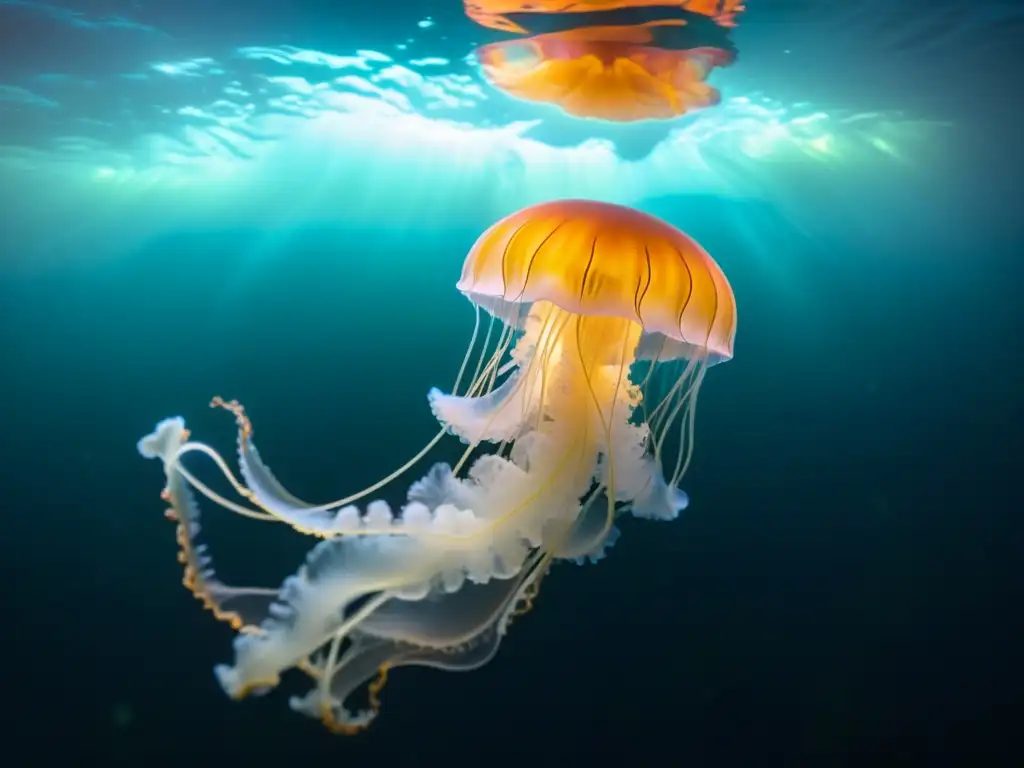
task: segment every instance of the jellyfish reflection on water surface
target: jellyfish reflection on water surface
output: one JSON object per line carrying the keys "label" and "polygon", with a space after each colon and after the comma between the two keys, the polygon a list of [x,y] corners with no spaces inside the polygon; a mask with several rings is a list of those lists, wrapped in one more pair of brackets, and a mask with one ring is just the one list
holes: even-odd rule
{"label": "jellyfish reflection on water surface", "polygon": [[[707,366],[731,358],[736,325],[735,298],[721,269],[697,243],[665,222],[629,208],[590,201],[557,201],[529,207],[500,220],[480,237],[468,255],[457,287],[477,308],[477,323],[452,394],[431,390],[428,401],[443,429],[423,450],[393,474],[358,493],[328,504],[314,505],[294,497],[273,476],[254,445],[252,425],[241,405],[216,398],[211,404],[232,411],[238,425],[239,480],[213,448],[191,441],[182,418],[167,419],[138,443],[140,454],[163,461],[168,516],[176,521],[186,584],[214,613],[237,629],[234,663],[214,669],[223,690],[236,699],[275,687],[282,672],[295,667],[313,678],[313,689],[290,705],[340,732],[354,732],[370,723],[379,706],[379,692],[388,669],[411,663],[447,669],[473,669],[493,657],[512,617],[526,609],[553,559],[598,560],[619,535],[613,520],[623,512],[658,520],[674,519],[688,501],[677,487],[691,453],[695,401]],[[219,580],[201,537],[195,489],[221,506],[248,517],[283,522],[301,532],[321,537],[302,567],[278,589],[232,587]],[[436,464],[407,490],[407,501],[397,512],[382,500],[370,501],[362,511],[351,503],[385,487],[427,455],[446,432],[468,444],[458,465]],[[251,507],[220,496],[182,467],[181,457],[193,451],[207,454]],[[670,474],[663,471],[663,444],[669,429],[680,429],[680,444]],[[373,675],[367,711],[349,712],[345,699]],[[482,309],[492,317],[475,363]],[[470,452],[484,442],[496,446],[469,465]],[[471,382],[460,392],[460,383],[472,368]]]}

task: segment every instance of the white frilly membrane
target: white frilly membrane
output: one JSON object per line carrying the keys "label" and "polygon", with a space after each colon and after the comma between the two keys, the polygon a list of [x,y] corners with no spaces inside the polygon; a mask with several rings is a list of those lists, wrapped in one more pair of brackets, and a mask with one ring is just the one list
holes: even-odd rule
{"label": "white frilly membrane", "polygon": [[[492,353],[486,339],[475,374],[462,396],[431,390],[429,402],[443,432],[403,468],[361,493],[324,506],[307,503],[288,492],[264,463],[253,441],[251,423],[238,403],[213,402],[234,412],[238,426],[239,481],[218,454],[202,443],[189,442],[183,418],[165,419],[137,445],[143,457],[161,459],[166,477],[164,497],[177,524],[186,585],[219,617],[237,629],[234,664],[216,666],[216,676],[225,692],[236,699],[275,687],[284,671],[297,668],[315,681],[307,695],[291,700],[292,709],[318,718],[338,733],[364,728],[378,711],[380,688],[387,670],[403,665],[422,665],[451,670],[472,669],[492,659],[512,617],[527,608],[552,560],[598,561],[619,536],[613,519],[626,510],[643,519],[672,520],[688,503],[676,486],[679,470],[667,480],[662,470],[660,435],[654,435],[642,413],[643,386],[628,379],[643,329],[632,321],[572,314],[540,301],[519,321],[505,327]],[[323,539],[312,548],[301,568],[277,589],[230,587],[218,580],[200,535],[199,512],[193,488],[222,506],[250,517],[280,522]],[[392,479],[423,457],[443,433],[454,434],[470,446],[459,465],[435,464],[423,478],[410,484],[400,509],[376,499],[361,509],[351,503],[380,488],[393,488]],[[249,506],[226,499],[196,479],[182,464],[182,457],[198,451],[212,458]],[[669,423],[693,412],[681,404],[695,393],[704,366],[690,364],[683,375],[693,386],[670,386],[669,399],[656,406]],[[350,712],[347,701],[370,680],[368,709]],[[471,451],[482,443],[497,444],[462,472]]]}

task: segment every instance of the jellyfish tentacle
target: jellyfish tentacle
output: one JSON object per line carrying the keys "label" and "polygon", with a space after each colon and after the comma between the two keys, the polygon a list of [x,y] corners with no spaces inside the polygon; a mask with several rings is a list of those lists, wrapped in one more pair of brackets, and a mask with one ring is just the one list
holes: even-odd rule
{"label": "jellyfish tentacle", "polygon": [[[474,327],[455,381],[452,387],[452,392],[457,392],[473,352],[479,332],[481,315],[479,307],[474,307]],[[483,350],[481,354],[481,361],[486,352],[491,324],[489,321],[488,328],[488,335],[484,341]]]}
{"label": "jellyfish tentacle", "polygon": [[[531,375],[537,366],[536,351],[538,346],[543,345],[545,354],[550,354],[549,345],[544,345],[545,338],[553,332],[557,335],[559,329],[551,327],[553,320],[550,316],[543,325],[532,324],[520,338],[513,349],[513,362],[517,363],[502,384],[483,395],[445,395],[435,388],[430,391],[428,398],[434,417],[452,433],[471,446],[475,446],[482,442],[503,442],[517,438],[530,423],[543,416],[543,390],[537,393],[536,376]],[[538,368],[544,372],[546,366],[542,363]]]}
{"label": "jellyfish tentacle", "polygon": [[[226,409],[236,418],[239,466],[245,484],[236,479],[220,455],[205,445],[198,443],[184,445],[181,451],[198,450],[209,455],[236,492],[267,513],[247,509],[218,495],[181,467],[183,475],[199,491],[216,503],[241,515],[261,519],[274,519],[287,523],[301,533],[324,537],[339,534],[332,522],[334,516],[328,513],[345,506],[378,490],[403,474],[431,451],[448,430],[445,426],[411,459],[387,476],[356,493],[326,504],[313,505],[296,497],[285,489],[262,460],[254,443],[252,424],[243,407],[237,400],[228,401],[216,395],[210,403],[211,407]],[[466,396],[475,396],[486,383],[486,376],[498,367],[498,363],[510,340],[510,336],[497,349],[482,374],[478,373]],[[482,355],[486,354],[486,342]]]}
{"label": "jellyfish tentacle", "polygon": [[170,505],[165,516],[176,524],[176,538],[180,549],[178,559],[184,567],[183,585],[219,620],[229,623],[234,629],[245,632],[255,632],[269,613],[269,608],[277,594],[277,589],[253,587],[238,587],[227,585],[217,577],[206,544],[201,541],[200,508],[174,459],[189,436],[182,417],[174,417],[160,422],[152,433],[142,438],[137,445],[139,453],[145,458],[158,459],[163,463],[166,482],[160,497]]}
{"label": "jellyfish tentacle", "polygon": [[243,483],[237,479],[222,457],[217,451],[203,443],[192,441],[181,444],[169,459],[174,468],[189,484],[193,488],[207,498],[220,506],[241,516],[263,521],[277,521],[276,517],[259,509],[250,509],[226,498],[214,491],[196,477],[181,464],[183,457],[190,453],[200,453],[210,457],[223,476],[242,497],[256,503],[255,499]]}
{"label": "jellyfish tentacle", "polygon": [[[236,480],[224,461],[215,451],[201,444],[194,444],[196,448],[210,455],[238,492],[274,519],[286,523],[301,533],[323,537],[339,535],[344,532],[337,525],[338,516],[335,505],[340,504],[342,511],[351,500],[362,497],[385,485],[429,452],[445,433],[441,431],[410,461],[387,477],[359,493],[330,504],[313,506],[288,492],[262,460],[253,440],[253,427],[243,406],[235,400],[227,401],[217,395],[211,402],[211,407],[223,408],[234,415],[237,427],[237,447],[240,468],[245,484]],[[179,467],[191,485],[218,504],[241,514],[247,514],[251,512],[221,497]]]}
{"label": "jellyfish tentacle", "polygon": [[243,406],[236,400],[226,401],[218,395],[211,400],[210,407],[225,409],[234,416],[237,428],[237,451],[239,471],[245,484],[245,494],[250,500],[275,518],[311,533],[324,530],[331,525],[334,515],[296,497],[283,486],[262,459],[254,442],[252,424]]}
{"label": "jellyfish tentacle", "polygon": [[[394,600],[384,603],[351,632],[349,645],[331,662],[330,651],[311,671],[317,683],[304,697],[294,697],[288,702],[293,710],[321,720],[332,732],[347,734],[360,732],[373,721],[381,709],[380,693],[390,671],[400,666],[420,666],[452,671],[466,671],[480,667],[493,658],[513,619],[529,612],[551,559],[536,551],[516,575],[508,580],[484,586],[470,586],[458,593],[441,596],[431,601],[413,602]],[[345,704],[359,686],[370,680],[368,691],[368,709],[349,710]]]}
{"label": "jellyfish tentacle", "polygon": [[[233,698],[242,698],[254,691],[276,685],[283,671],[295,666],[314,649],[328,642],[337,644],[363,626],[373,634],[387,631],[387,624],[373,624],[371,618],[390,602],[420,601],[436,593],[436,576],[447,568],[458,567],[468,553],[428,546],[423,540],[397,536],[384,538],[336,538],[323,541],[313,548],[299,572],[285,580],[279,593],[277,606],[260,627],[261,633],[241,635],[234,640],[235,664],[215,667],[216,676],[224,691]],[[513,597],[523,586],[514,581],[507,587],[498,581],[490,590],[499,594],[511,589]],[[514,573],[524,578],[530,574],[525,556]],[[362,598],[369,598],[348,616],[345,610]],[[333,655],[329,654],[325,670],[328,674],[334,666]],[[392,639],[406,640],[400,629]],[[429,639],[421,635],[416,638],[421,643],[430,643]]]}
{"label": "jellyfish tentacle", "polygon": [[527,390],[522,386],[523,380],[518,371],[513,371],[503,383],[484,396],[478,397],[461,396],[445,394],[435,387],[428,392],[428,400],[434,416],[451,433],[467,444],[475,445],[485,441],[497,442],[517,436],[524,421],[532,416],[537,404],[527,401]]}
{"label": "jellyfish tentacle", "polygon": [[605,487],[598,485],[591,492],[583,504],[574,526],[565,540],[559,547],[552,549],[552,553],[559,558],[573,561],[578,565],[583,565],[589,562],[595,564],[606,557],[609,551],[617,542],[622,534],[615,525],[606,528],[606,514],[607,496]]}

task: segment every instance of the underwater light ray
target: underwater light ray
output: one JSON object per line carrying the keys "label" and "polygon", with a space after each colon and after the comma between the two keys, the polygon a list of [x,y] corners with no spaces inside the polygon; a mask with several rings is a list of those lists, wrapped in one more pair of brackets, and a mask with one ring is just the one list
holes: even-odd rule
{"label": "underwater light ray", "polygon": [[[273,225],[293,227],[339,220],[372,227],[385,216],[403,230],[438,227],[445,210],[461,209],[486,218],[553,197],[589,197],[628,205],[670,194],[706,194],[767,200],[800,194],[801,186],[787,180],[806,165],[832,169],[831,184],[843,185],[852,168],[871,167],[883,174],[891,163],[912,163],[916,148],[943,127],[893,112],[825,113],[809,104],[787,104],[758,93],[736,91],[744,77],[742,61],[716,84],[725,93],[720,104],[666,125],[666,134],[645,154],[626,160],[622,148],[592,125],[576,142],[549,143],[540,131],[579,132],[580,120],[502,103],[458,57],[416,56],[416,64],[364,50],[349,55],[292,45],[260,48],[241,46],[230,56],[204,56],[139,63],[140,82],[165,81],[157,120],[142,88],[125,93],[124,117],[104,113],[102,104],[68,96],[87,127],[130,118],[134,133],[38,137],[39,145],[0,148],[0,165],[58,187],[64,178],[89,179],[89,183],[65,184],[59,208],[76,221],[101,199],[132,199],[132,231],[112,232],[107,252],[125,251],[129,243],[176,227]],[[66,250],[70,242],[44,227],[26,231],[26,252]],[[86,84],[69,75],[60,82],[71,93],[89,88],[125,89],[125,72],[117,82]],[[113,207],[95,222],[109,230],[118,209]],[[800,217],[798,199],[792,206],[797,221]]]}

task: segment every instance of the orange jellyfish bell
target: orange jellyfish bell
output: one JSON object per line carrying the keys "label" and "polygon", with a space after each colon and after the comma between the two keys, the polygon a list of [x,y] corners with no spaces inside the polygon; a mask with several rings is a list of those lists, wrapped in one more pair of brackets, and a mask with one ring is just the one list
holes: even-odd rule
{"label": "orange jellyfish bell", "polygon": [[705,81],[713,69],[732,63],[733,56],[729,51],[709,46],[678,48],[670,37],[682,27],[668,20],[637,25],[588,27],[538,35],[522,40],[505,41],[483,46],[476,51],[484,75],[493,85],[513,97],[535,102],[555,104],[570,115],[619,122],[674,118],[720,102],[720,92]]}
{"label": "orange jellyfish bell", "polygon": [[587,200],[562,200],[527,207],[497,222],[478,239],[465,261],[458,289],[475,303],[507,321],[521,311],[521,305],[545,300],[571,313],[628,319],[640,325],[644,332],[636,351],[639,358],[662,360],[684,358],[714,363],[732,359],[737,317],[735,298],[725,275],[709,254],[692,238],[662,220],[629,207]]}

